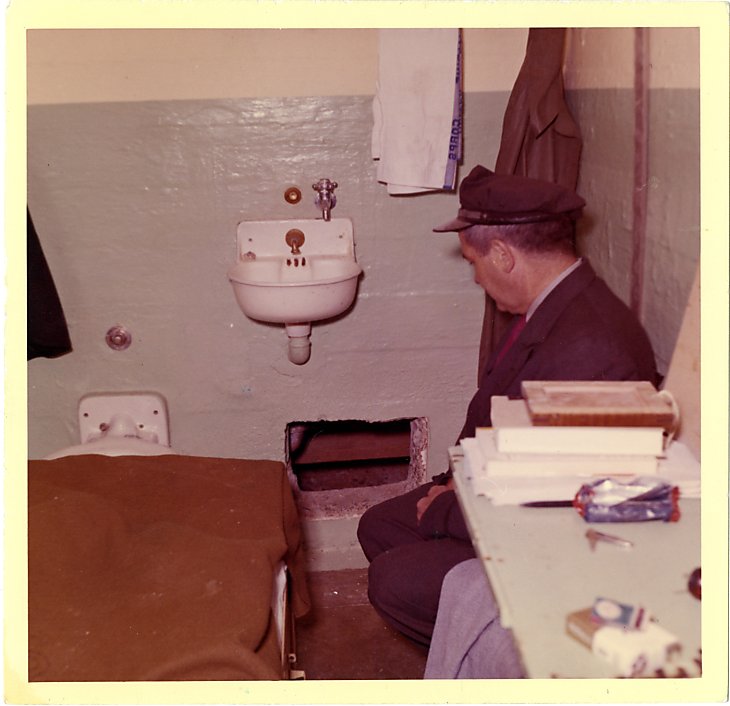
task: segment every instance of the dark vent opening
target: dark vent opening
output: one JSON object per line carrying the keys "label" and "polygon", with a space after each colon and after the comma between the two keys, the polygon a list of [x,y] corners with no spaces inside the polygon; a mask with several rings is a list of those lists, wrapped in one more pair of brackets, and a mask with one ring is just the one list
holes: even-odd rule
{"label": "dark vent opening", "polygon": [[371,422],[355,420],[341,421],[293,422],[288,425],[286,434],[289,462],[299,488],[303,491],[317,491],[376,486],[405,481],[408,477],[411,461],[411,419],[401,419],[383,422]]}

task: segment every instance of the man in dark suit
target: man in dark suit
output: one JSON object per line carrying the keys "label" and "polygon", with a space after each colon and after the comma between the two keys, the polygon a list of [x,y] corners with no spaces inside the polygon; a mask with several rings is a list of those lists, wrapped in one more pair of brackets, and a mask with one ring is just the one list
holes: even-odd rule
{"label": "man in dark suit", "polygon": [[[433,230],[437,232],[458,232],[463,257],[473,266],[475,280],[494,299],[498,308],[514,315],[514,320],[487,363],[477,391],[472,400],[459,438],[474,436],[476,426],[491,426],[490,408],[492,395],[520,396],[522,380],[657,380],[654,355],[646,333],[628,308],[575,252],[575,223],[586,203],[577,194],[555,183],[510,175],[498,175],[478,165],[463,181],[460,190],[461,208],[456,219]],[[472,545],[447,472],[414,490],[368,509],[359,522],[358,539],[369,562],[369,599],[388,624],[422,644],[430,644],[443,577],[453,566],[474,556]]]}

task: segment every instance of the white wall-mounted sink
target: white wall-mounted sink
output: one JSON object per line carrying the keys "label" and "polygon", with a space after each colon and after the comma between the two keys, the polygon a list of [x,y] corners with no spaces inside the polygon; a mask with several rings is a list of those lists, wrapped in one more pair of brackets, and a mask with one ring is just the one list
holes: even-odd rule
{"label": "white wall-mounted sink", "polygon": [[296,323],[317,321],[335,316],[346,310],[353,302],[361,269],[353,260],[338,256],[312,255],[313,256],[265,257],[236,263],[228,272],[238,305],[246,315],[255,320],[278,323]]}
{"label": "white wall-mounted sink", "polygon": [[[302,338],[302,326],[292,330],[289,325],[307,325],[307,339],[312,322],[330,318],[345,312],[352,304],[356,295],[358,279],[362,270],[355,260],[352,222],[345,217],[328,221],[318,220],[243,221],[239,224],[237,234],[237,262],[228,270],[228,277],[232,285],[236,299],[243,313],[255,320],[285,324],[290,337]],[[300,350],[297,359],[303,357]]]}

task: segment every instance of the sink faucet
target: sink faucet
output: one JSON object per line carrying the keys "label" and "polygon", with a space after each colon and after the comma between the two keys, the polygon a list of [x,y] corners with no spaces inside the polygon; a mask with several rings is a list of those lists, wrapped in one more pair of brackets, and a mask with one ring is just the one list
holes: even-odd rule
{"label": "sink faucet", "polygon": [[338,186],[337,182],[332,181],[327,178],[323,178],[311,186],[317,193],[314,202],[317,207],[322,211],[323,218],[326,222],[331,220],[331,210],[336,206],[336,198],[334,191]]}

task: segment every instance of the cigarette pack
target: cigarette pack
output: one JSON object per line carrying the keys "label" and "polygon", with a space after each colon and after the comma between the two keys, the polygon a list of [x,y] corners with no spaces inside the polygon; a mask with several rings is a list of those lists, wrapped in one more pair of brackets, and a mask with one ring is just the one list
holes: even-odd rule
{"label": "cigarette pack", "polygon": [[625,604],[611,599],[603,598],[597,598],[592,608],[591,617],[593,621],[599,624],[606,625],[611,624],[632,629],[642,629],[649,616],[643,607]]}
{"label": "cigarette pack", "polygon": [[627,677],[646,676],[665,666],[671,654],[681,647],[676,637],[654,622],[647,622],[642,629],[632,629],[616,624],[604,624],[596,621],[592,616],[592,608],[587,608],[567,615],[566,631],[569,635],[583,644],[599,657],[610,664],[616,671],[618,676]]}

